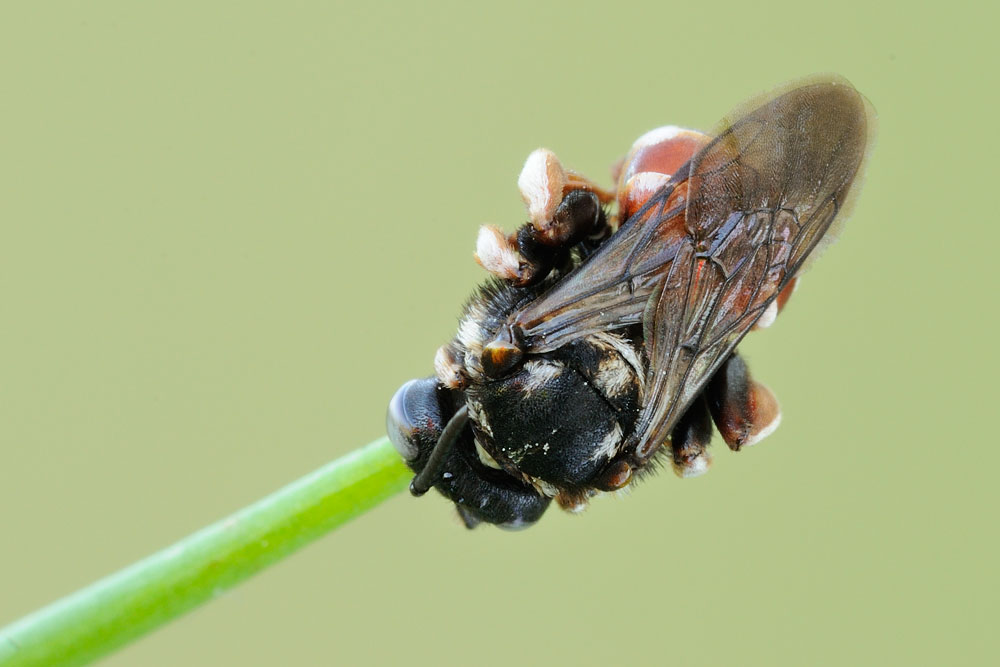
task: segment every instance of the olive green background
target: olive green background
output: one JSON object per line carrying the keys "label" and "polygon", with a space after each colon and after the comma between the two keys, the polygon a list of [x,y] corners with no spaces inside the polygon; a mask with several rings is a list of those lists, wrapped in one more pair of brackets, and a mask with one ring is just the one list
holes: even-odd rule
{"label": "olive green background", "polygon": [[933,13],[907,3],[694,3],[429,5],[338,3],[65,3],[0,8],[0,625],[123,566],[382,434],[385,403],[403,380],[430,374],[434,349],[452,335],[460,304],[483,273],[470,258],[477,226],[487,220],[513,230],[525,217],[514,183],[525,155],[540,144],[556,150],[566,164],[608,183],[608,168],[641,132],[668,122],[707,129],[742,100],[797,77],[830,70],[848,77],[880,113],[878,141],[855,213],[773,328],[742,345],[753,369],[784,404],[784,424],[763,445],[735,455],[717,441],[711,474],[682,482],[666,471],[622,499],[600,499],[581,517],[554,511],[528,532],[465,531],[441,497],[400,497],[107,661],[109,665],[451,664],[983,664],[997,658],[997,447],[991,418],[996,402],[996,19],[954,2]]}

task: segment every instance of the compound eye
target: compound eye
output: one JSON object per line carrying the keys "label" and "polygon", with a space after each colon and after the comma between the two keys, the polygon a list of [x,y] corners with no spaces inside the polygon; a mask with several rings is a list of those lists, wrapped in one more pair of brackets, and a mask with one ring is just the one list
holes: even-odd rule
{"label": "compound eye", "polygon": [[387,412],[386,423],[387,433],[396,450],[407,463],[412,463],[420,456],[421,442],[432,446],[439,436],[443,427],[441,412],[436,390],[437,383],[435,378],[419,379],[411,380],[398,389],[390,402]]}

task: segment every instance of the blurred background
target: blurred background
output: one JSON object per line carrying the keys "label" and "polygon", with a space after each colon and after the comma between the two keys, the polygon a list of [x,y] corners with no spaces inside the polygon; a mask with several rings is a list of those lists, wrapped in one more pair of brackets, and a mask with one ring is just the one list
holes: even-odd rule
{"label": "blurred background", "polygon": [[4,5],[0,20],[0,626],[175,540],[382,434],[386,401],[404,380],[430,374],[434,349],[452,336],[462,301],[483,275],[470,256],[478,224],[491,222],[512,230],[525,219],[515,180],[529,150],[549,146],[570,166],[608,184],[610,167],[643,131],[668,123],[708,129],[744,99],[813,72],[839,72],[869,98],[880,115],[878,141],[855,213],[771,330],[748,338],[741,350],[784,405],[783,426],[761,446],[733,455],[717,437],[711,474],[682,482],[666,471],[622,499],[601,499],[580,517],[552,510],[538,526],[522,533],[463,529],[443,498],[399,496],[224,596],[113,656],[108,665],[311,664],[983,664],[996,658],[998,452],[988,420],[995,398],[996,107],[994,21],[956,4],[930,11],[907,3],[753,3],[503,4],[105,2]]}

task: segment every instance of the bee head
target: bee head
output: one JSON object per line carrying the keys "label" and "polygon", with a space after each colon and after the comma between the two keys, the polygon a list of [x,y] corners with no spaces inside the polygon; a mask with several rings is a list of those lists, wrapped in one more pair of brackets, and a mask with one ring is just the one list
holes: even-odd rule
{"label": "bee head", "polygon": [[[540,496],[534,488],[502,471],[483,464],[477,453],[471,429],[461,417],[465,411],[465,396],[463,392],[447,389],[433,377],[406,382],[393,396],[387,412],[387,431],[390,439],[408,467],[416,473],[414,484],[426,468],[434,468],[431,485],[456,504],[459,515],[467,527],[471,528],[481,522],[492,523],[504,528],[523,528],[538,520],[550,503],[550,498]],[[449,440],[446,447],[440,447],[442,439]]]}

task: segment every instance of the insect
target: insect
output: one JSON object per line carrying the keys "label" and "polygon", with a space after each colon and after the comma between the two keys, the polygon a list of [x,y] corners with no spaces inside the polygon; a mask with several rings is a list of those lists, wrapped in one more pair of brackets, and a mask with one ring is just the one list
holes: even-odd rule
{"label": "insect", "polygon": [[776,429],[781,417],[775,396],[752,377],[735,347],[749,331],[769,325],[787,300],[810,256],[834,237],[833,222],[846,206],[865,159],[874,118],[863,97],[844,79],[831,77],[799,84],[735,115],[713,137],[668,126],[641,136],[618,169],[613,192],[564,167],[552,153],[541,148],[528,157],[518,183],[531,219],[511,236],[489,225],[480,229],[475,258],[493,276],[467,302],[456,337],[435,356],[435,376],[405,383],[392,398],[386,419],[390,439],[415,475],[410,492],[419,496],[433,487],[452,501],[469,529],[482,522],[518,529],[537,522],[553,499],[564,509],[579,511],[596,494],[621,489],[666,460],[682,478],[706,472],[711,460],[707,449],[715,427],[733,451],[756,443]]}

